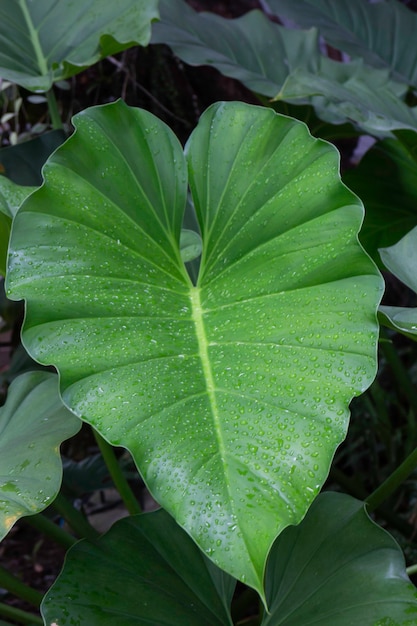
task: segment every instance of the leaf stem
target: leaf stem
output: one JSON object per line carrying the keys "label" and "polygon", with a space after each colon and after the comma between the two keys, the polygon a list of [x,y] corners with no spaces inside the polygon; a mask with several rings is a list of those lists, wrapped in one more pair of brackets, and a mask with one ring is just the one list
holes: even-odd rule
{"label": "leaf stem", "polygon": [[85,538],[91,541],[95,541],[99,535],[99,534],[87,520],[83,514],[72,506],[72,505],[62,494],[58,494],[52,505],[55,510],[63,517],[78,537]]}
{"label": "leaf stem", "polygon": [[404,393],[407,397],[409,403],[415,417],[417,417],[417,392],[410,378],[408,373],[401,360],[392,342],[387,335],[385,331],[381,327],[381,338],[386,339],[386,341],[381,341],[380,343],[381,349],[393,373],[399,387],[399,391]]}
{"label": "leaf stem", "polygon": [[5,604],[0,602],[0,615],[4,617],[10,618],[17,622],[24,624],[32,625],[34,624],[38,625],[43,626],[44,622],[41,617],[22,610]]}
{"label": "leaf stem", "polygon": [[12,574],[0,565],[0,587],[2,587],[16,596],[32,605],[38,609],[43,598],[43,594],[22,582],[21,580]]}
{"label": "leaf stem", "polygon": [[77,539],[60,527],[55,523],[42,514],[36,514],[38,515],[29,516],[21,520],[50,538],[58,544],[67,549],[71,547],[77,542]]}
{"label": "leaf stem", "polygon": [[93,428],[93,433],[101,453],[108,469],[113,482],[121,497],[128,511],[131,515],[140,514],[142,510],[124,474],[121,468],[114,452],[114,448]]}
{"label": "leaf stem", "polygon": [[414,564],[406,568],[406,572],[408,576],[410,576],[417,573],[417,564]]}
{"label": "leaf stem", "polygon": [[371,494],[366,499],[367,508],[368,512],[372,512],[377,508],[404,482],[417,466],[417,447],[384,482]]}
{"label": "leaf stem", "polygon": [[48,107],[52,125],[53,129],[57,130],[58,129],[63,129],[63,125],[59,111],[58,105],[54,91],[52,86],[45,94],[47,99]]}

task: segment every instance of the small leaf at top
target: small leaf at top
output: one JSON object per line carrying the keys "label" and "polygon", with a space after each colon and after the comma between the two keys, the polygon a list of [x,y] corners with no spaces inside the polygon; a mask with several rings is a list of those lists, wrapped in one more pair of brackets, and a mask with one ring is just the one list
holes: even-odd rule
{"label": "small leaf at top", "polygon": [[2,78],[16,83],[30,90],[37,91],[47,91],[54,82],[70,77],[103,58],[136,44],[147,45],[149,41],[151,21],[158,17],[157,0],[115,0],[103,4],[102,0],[91,0],[87,3],[83,0],[46,0],[32,2],[31,0],[2,0],[0,7],[0,38],[2,42],[0,53],[0,74]]}

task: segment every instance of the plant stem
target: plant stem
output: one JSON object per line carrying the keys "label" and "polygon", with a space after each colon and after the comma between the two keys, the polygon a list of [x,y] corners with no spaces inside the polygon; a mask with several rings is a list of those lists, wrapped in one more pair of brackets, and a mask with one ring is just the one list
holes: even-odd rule
{"label": "plant stem", "polygon": [[417,466],[417,447],[401,464],[375,491],[366,498],[368,512],[374,511],[383,502],[404,482]]}
{"label": "plant stem", "polygon": [[406,568],[406,572],[408,576],[410,576],[417,573],[417,563]]}
{"label": "plant stem", "polygon": [[4,588],[16,596],[24,600],[38,609],[43,598],[43,594],[27,585],[13,575],[0,565],[0,587]]}
{"label": "plant stem", "polygon": [[36,514],[38,515],[29,516],[23,520],[31,526],[47,536],[66,549],[69,548],[77,542],[77,539],[61,528],[55,523],[42,514]]}
{"label": "plant stem", "polygon": [[381,341],[380,344],[381,349],[386,359],[390,366],[396,380],[399,386],[399,391],[406,394],[409,404],[416,418],[417,418],[417,391],[410,379],[409,375],[391,341],[382,328],[381,329],[381,338],[386,339],[385,341]]}
{"label": "plant stem", "polygon": [[52,505],[66,521],[78,537],[85,538],[91,541],[95,541],[99,535],[99,534],[90,524],[82,513],[73,507],[71,503],[61,494],[58,494]]}
{"label": "plant stem", "polygon": [[4,617],[10,618],[17,622],[24,624],[38,624],[41,626],[43,626],[44,622],[41,617],[32,614],[17,608],[0,603],[0,615]]}
{"label": "plant stem", "polygon": [[63,124],[60,115],[57,102],[54,91],[52,86],[46,93],[47,101],[53,129],[63,129]]}
{"label": "plant stem", "polygon": [[[342,471],[335,467],[330,471],[330,479],[336,482],[348,493],[357,499],[365,501],[367,496],[365,490],[361,485],[357,485],[355,481],[350,478],[345,476]],[[381,505],[378,510],[378,516],[387,522],[393,527],[403,534],[406,539],[413,535],[414,530],[411,524],[395,514],[391,509],[384,505]]]}
{"label": "plant stem", "polygon": [[128,511],[131,515],[138,514],[142,512],[141,508],[121,468],[111,445],[93,429],[93,432],[98,446],[108,469],[113,482],[119,493]]}

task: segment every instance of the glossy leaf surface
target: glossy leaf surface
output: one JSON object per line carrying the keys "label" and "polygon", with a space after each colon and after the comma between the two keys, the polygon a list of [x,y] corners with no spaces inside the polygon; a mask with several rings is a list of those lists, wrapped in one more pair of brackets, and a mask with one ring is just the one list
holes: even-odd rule
{"label": "glossy leaf surface", "polygon": [[[325,479],[335,448],[346,434],[349,400],[367,387],[375,374],[376,310],[382,288],[380,275],[356,241],[363,211],[360,201],[339,181],[337,152],[331,145],[312,138],[304,125],[267,109],[238,103],[218,103],[206,111],[189,140],[185,154],[171,131],[150,113],[118,103],[88,110],[75,117],[76,134],[52,156],[44,169],[46,183],[25,202],[14,221],[7,289],[11,298],[27,298],[28,306],[23,340],[30,354],[42,363],[55,363],[60,373],[64,401],[113,443],[129,448],[154,498],[164,506],[217,564],[261,591],[266,556],[275,536],[287,525],[299,522]],[[179,242],[187,189],[187,161],[190,185],[204,247],[196,286],[190,281],[181,258]]]}
{"label": "glossy leaf surface", "polygon": [[0,540],[4,537],[15,522],[21,517],[39,512],[45,508],[53,501],[61,485],[62,468],[58,445],[78,432],[81,422],[63,406],[58,393],[58,379],[55,374],[43,372],[33,372],[19,376],[10,386],[6,402],[0,410]]}
{"label": "glossy leaf surface", "polygon": [[47,624],[56,623],[60,626],[69,626],[76,623],[92,626],[149,626],[180,626],[228,626],[232,624],[228,610],[236,582],[217,568],[205,557],[190,538],[164,511],[160,511],[120,520],[95,545],[85,541],[79,542],[68,552],[63,570],[43,601],[42,612]]}
{"label": "glossy leaf surface", "polygon": [[272,98],[300,104],[307,103],[312,104],[320,118],[331,123],[355,122],[367,131],[382,132],[398,128],[417,128],[417,114],[402,101],[407,89],[406,85],[391,81],[388,70],[364,66],[362,59],[349,63],[336,62],[322,55],[319,49],[317,28],[306,31],[289,30],[271,21],[259,11],[252,11],[239,18],[231,20],[209,13],[193,11],[183,0],[160,0],[161,21],[154,25],[151,42],[168,44],[182,60],[193,65],[212,65],[225,75],[239,80],[251,90]]}
{"label": "glossy leaf surface", "polygon": [[40,2],[27,0],[2,0],[0,7],[0,37],[2,44],[0,51],[0,76],[4,79],[14,82],[30,90],[47,91],[54,82],[70,77],[99,60],[135,44],[147,45],[149,41],[151,20],[157,18],[157,0],[115,0],[105,4],[100,0],[46,0]]}
{"label": "glossy leaf surface", "polygon": [[[417,227],[415,227],[397,243],[390,247],[380,249],[381,258],[385,266],[400,280],[417,294]],[[417,308],[411,308],[391,306],[380,306],[380,311],[388,321],[390,326],[409,336],[417,341]]]}
{"label": "glossy leaf surface", "polygon": [[299,526],[286,529],[274,544],[268,563],[266,581],[266,592],[271,614],[262,620],[262,626],[344,626],[350,625],[371,626],[413,626],[417,621],[417,591],[406,575],[404,558],[400,548],[391,536],[371,521],[365,512],[363,503],[344,494],[325,492],[318,497]]}
{"label": "glossy leaf surface", "polygon": [[409,43],[414,39],[417,28],[417,17],[415,13],[396,0],[384,0],[384,2],[363,2],[363,0],[349,0],[349,2],[336,2],[332,0],[268,0],[268,6],[279,16],[289,18],[303,28],[317,27],[328,43],[354,57],[363,58],[368,64],[378,68],[388,68],[395,78],[405,83],[417,86],[417,48]]}

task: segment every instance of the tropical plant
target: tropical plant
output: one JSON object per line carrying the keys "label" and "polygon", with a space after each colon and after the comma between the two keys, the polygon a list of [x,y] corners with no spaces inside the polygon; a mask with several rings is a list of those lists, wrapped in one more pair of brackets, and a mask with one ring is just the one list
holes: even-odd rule
{"label": "tropical plant", "polygon": [[[372,132],[392,161],[406,154],[413,169],[414,111],[403,99],[414,76],[410,69],[371,62],[380,46],[361,32],[346,51],[362,58],[339,64],[318,51],[318,31],[293,31],[277,25],[259,10],[234,20],[195,12],[180,0],[160,1],[161,21],[153,26],[153,43],[168,43],[185,62],[213,64],[257,93],[262,105],[220,101],[205,110],[184,148],[168,126],[148,111],[117,102],[89,108],[73,117],[74,133],[44,161],[41,185],[20,186],[7,154],[4,167],[9,178],[0,177],[1,258],[8,301],[27,301],[21,342],[33,360],[23,375],[16,366],[0,417],[1,481],[0,520],[3,536],[25,515],[69,550],[62,572],[44,598],[1,569],[0,584],[41,609],[42,619],[2,603],[0,614],[23,623],[65,624],[259,624],[271,626],[417,624],[417,594],[405,570],[404,556],[394,539],[369,518],[412,472],[417,462],[414,448],[373,493],[349,495],[323,489],[335,452],[347,433],[350,401],[370,387],[376,373],[377,319],[413,340],[417,332],[415,307],[379,306],[384,284],[376,266],[357,240],[364,215],[363,202],[342,183],[337,148],[311,135],[305,123],[279,113],[289,99],[292,113],[311,120],[311,131],[326,138]],[[81,20],[79,2],[10,2],[0,9],[7,46],[0,60],[1,76],[47,95],[55,128],[61,125],[52,86],[109,54],[138,43],[147,45],[157,3],[125,1],[99,15],[94,4]],[[62,466],[56,448],[80,429],[87,422],[130,515],[100,537],[87,518],[60,493]],[[415,229],[391,247],[413,224],[411,175],[400,176],[395,179],[409,200],[406,221],[386,214],[375,200],[373,222],[365,220],[363,243],[379,264],[415,290]],[[351,39],[334,24],[344,24],[346,7],[332,12],[325,2],[271,2],[270,11],[285,17],[291,6],[309,7],[312,23],[323,10],[331,23],[322,31],[329,43],[342,49]],[[162,509],[143,513],[112,446],[128,449],[146,488]],[[370,153],[356,171],[345,174],[354,188],[362,183],[367,210],[366,171],[375,166]],[[41,512],[52,503],[73,530],[69,535]],[[59,31],[49,39],[51,9],[58,24],[73,23],[70,40]],[[403,366],[398,377],[407,379],[406,399],[414,411],[412,384]],[[399,224],[392,241],[384,232],[395,220]],[[348,11],[355,16],[360,4],[352,1]],[[27,35],[18,54],[19,32]]]}

